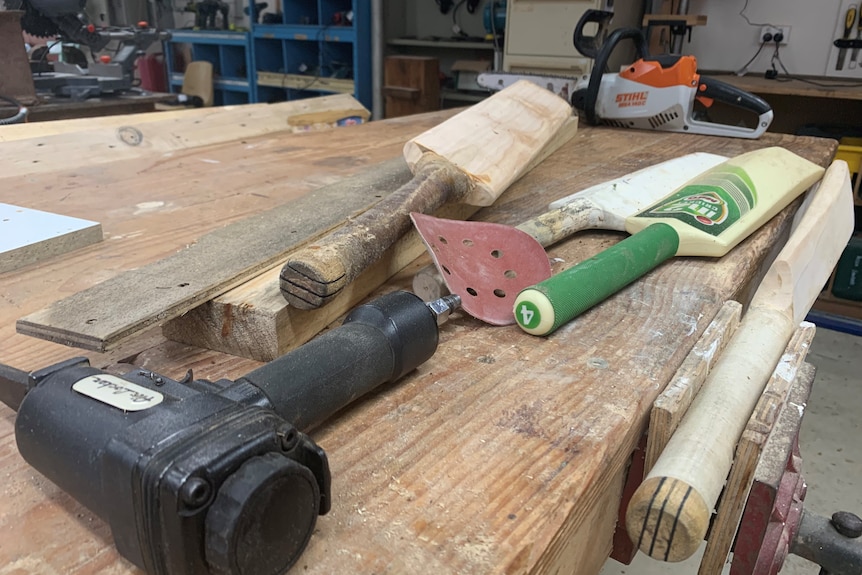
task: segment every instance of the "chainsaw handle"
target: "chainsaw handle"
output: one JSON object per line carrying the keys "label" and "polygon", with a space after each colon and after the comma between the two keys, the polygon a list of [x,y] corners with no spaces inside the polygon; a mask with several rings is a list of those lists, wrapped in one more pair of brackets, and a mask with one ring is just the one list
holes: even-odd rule
{"label": "chainsaw handle", "polygon": [[[606,10],[588,9],[581,17],[578,21],[573,33],[573,44],[576,50],[582,55],[591,59],[596,59],[601,48],[607,39],[608,27],[609,23],[615,12]],[[585,26],[591,23],[597,24],[598,28],[595,34],[587,37],[584,33]]]}
{"label": "chainsaw handle", "polygon": [[664,223],[655,223],[600,253],[548,279],[521,291],[515,300],[513,313],[519,326],[528,333],[541,336],[550,334],[562,325],[619,291],[677,253],[679,244],[679,235],[673,227]]}
{"label": "chainsaw handle", "polygon": [[771,124],[774,115],[771,106],[764,100],[758,96],[744,91],[730,84],[701,75],[695,97],[704,97],[713,99],[741,109],[748,110],[758,115],[757,126],[753,128],[717,124],[692,120],[691,125],[701,125],[713,135],[750,138],[757,138],[765,132]]}
{"label": "chainsaw handle", "polygon": [[598,51],[590,77],[584,101],[584,113],[589,124],[596,125],[599,120],[596,114],[596,106],[602,78],[611,55],[618,43],[626,39],[630,39],[634,41],[637,53],[637,58],[646,58],[649,54],[649,50],[645,35],[639,28],[620,28],[611,33],[608,38]]}
{"label": "chainsaw handle", "polygon": [[763,115],[772,110],[771,106],[762,98],[725,82],[712,78],[701,76],[698,88],[698,95],[716,100],[730,105],[749,110],[759,115]]}

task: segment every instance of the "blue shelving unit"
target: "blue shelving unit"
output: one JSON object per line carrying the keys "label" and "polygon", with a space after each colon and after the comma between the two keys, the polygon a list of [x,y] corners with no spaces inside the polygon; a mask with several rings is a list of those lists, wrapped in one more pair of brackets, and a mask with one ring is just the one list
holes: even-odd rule
{"label": "blue shelving unit", "polygon": [[371,71],[371,26],[370,3],[362,0],[283,0],[282,5],[281,22],[252,25],[252,32],[258,101],[276,101],[302,98],[337,92],[349,92],[370,110],[372,104]]}
{"label": "blue shelving unit", "polygon": [[283,0],[280,22],[252,25],[250,32],[172,30],[172,40],[164,44],[171,90],[178,92],[182,84],[182,72],[172,70],[175,45],[183,43],[192,45],[193,59],[212,61],[214,68],[215,104],[219,105],[252,102],[272,102],[305,98],[340,92],[350,93],[370,110],[372,104],[371,67],[371,26],[370,3],[365,0]]}
{"label": "blue shelving unit", "polygon": [[171,40],[165,43],[165,53],[168,70],[169,85],[172,92],[179,92],[183,82],[183,72],[173,69],[175,50],[178,44],[190,44],[192,53],[192,59],[208,61],[213,65],[214,105],[228,105],[255,102],[255,74],[249,73],[255,69],[249,44],[250,34],[246,32],[173,30]]}

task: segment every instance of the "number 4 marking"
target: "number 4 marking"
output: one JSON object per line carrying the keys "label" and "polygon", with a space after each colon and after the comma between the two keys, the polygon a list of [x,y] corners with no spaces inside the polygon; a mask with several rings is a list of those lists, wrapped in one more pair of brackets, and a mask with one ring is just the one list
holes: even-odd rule
{"label": "number 4 marking", "polygon": [[533,319],[534,315],[534,310],[529,309],[527,305],[522,303],[520,307],[520,312],[522,320],[521,323],[528,326],[530,325]]}

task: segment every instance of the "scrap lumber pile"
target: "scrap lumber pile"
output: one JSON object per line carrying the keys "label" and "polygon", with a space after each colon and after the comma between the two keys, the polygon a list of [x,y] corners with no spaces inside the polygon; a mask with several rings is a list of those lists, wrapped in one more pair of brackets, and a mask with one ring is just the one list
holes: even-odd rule
{"label": "scrap lumber pile", "polygon": [[[78,123],[46,128],[43,135],[28,138],[25,131],[5,136],[0,144],[12,148],[17,178],[74,178],[75,189],[84,189],[93,197],[127,187],[130,202],[139,190],[162,186],[230,186],[240,197],[278,198],[263,212],[258,205],[214,230],[190,236],[180,250],[139,267],[129,259],[122,272],[50,303],[44,308],[19,319],[16,328],[19,333],[98,352],[107,352],[152,326],[160,325],[166,338],[259,361],[268,361],[307,341],[425,251],[415,231],[401,237],[323,309],[305,312],[288,305],[279,290],[278,271],[289,255],[324,234],[340,228],[392,193],[413,176],[400,152],[405,140],[386,137],[387,125],[367,125],[368,138],[324,166],[302,166],[302,158],[322,148],[337,149],[344,144],[330,133],[288,134],[305,119],[317,126],[347,115],[357,115],[358,104],[350,96],[340,95],[271,106],[244,106],[217,112],[175,113],[108,118],[92,129],[81,131]],[[87,160],[78,163],[70,153],[50,162],[28,162],[35,148],[58,150],[84,145],[88,150]],[[577,120],[561,118],[565,129],[552,132],[557,137],[532,158],[528,170],[575,134]],[[434,212],[444,217],[463,219],[478,211],[478,206],[450,202]],[[452,113],[410,118],[417,132],[431,128]],[[135,216],[146,210],[173,209],[158,203],[136,202]],[[272,165],[286,153],[284,174]],[[184,219],[181,226],[191,231],[195,223]]]}

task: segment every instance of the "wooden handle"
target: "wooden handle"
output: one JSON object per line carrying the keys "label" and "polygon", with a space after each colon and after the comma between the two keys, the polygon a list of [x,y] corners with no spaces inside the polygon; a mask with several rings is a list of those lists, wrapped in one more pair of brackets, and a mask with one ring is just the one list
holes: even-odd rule
{"label": "wooden handle", "polygon": [[736,443],[767,381],[778,363],[795,328],[807,312],[838,259],[853,230],[853,204],[847,165],[839,160],[829,168],[816,192],[811,192],[803,205],[790,238],[768,271],[753,299],[749,311],[660,457],[632,498],[626,516],[626,530],[642,551],[660,560],[681,561],[695,553],[707,531],[710,517],[730,468]]}
{"label": "wooden handle", "polygon": [[282,270],[280,277],[281,292],[290,304],[300,309],[316,309],[329,302],[411,227],[410,212],[432,213],[446,202],[461,202],[473,205],[489,205],[514,181],[563,141],[556,136],[571,124],[572,112],[569,103],[546,90],[526,81],[521,81],[458,114],[405,144],[404,157],[415,175],[414,179],[382,202],[336,231],[292,256]]}
{"label": "wooden handle", "polygon": [[316,309],[325,305],[375,261],[411,227],[410,212],[432,213],[450,198],[462,198],[470,188],[469,178],[448,163],[430,156],[416,171],[414,178],[388,197],[335,231],[293,254],[280,272],[280,289],[289,304],[299,309]]}
{"label": "wooden handle", "polygon": [[551,92],[525,80],[521,80],[411,140],[404,146],[404,157],[411,168],[418,163],[426,153],[431,152],[445,159],[471,178],[473,186],[464,201],[470,205],[489,206],[516,180],[527,171],[532,162],[560,129],[572,116],[572,109],[569,103]]}

